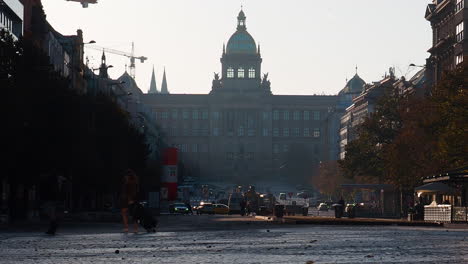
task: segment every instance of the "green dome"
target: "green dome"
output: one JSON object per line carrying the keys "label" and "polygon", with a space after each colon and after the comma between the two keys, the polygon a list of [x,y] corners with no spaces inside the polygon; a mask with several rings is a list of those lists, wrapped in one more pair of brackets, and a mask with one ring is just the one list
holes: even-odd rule
{"label": "green dome", "polygon": [[232,35],[227,44],[227,48],[226,53],[229,54],[256,54],[257,50],[255,41],[251,35],[246,31],[242,30],[238,30]]}

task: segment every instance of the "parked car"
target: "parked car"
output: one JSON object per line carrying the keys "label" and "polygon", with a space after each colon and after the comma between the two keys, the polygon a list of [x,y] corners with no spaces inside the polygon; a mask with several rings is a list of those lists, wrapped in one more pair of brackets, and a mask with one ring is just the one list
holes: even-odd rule
{"label": "parked car", "polygon": [[221,204],[214,204],[214,208],[213,210],[215,214],[229,214],[229,207],[227,205]]}
{"label": "parked car", "polygon": [[325,203],[320,203],[318,207],[316,208],[320,211],[328,211],[329,209],[328,205]]}
{"label": "parked car", "polygon": [[214,207],[212,203],[201,203],[200,206],[197,207],[197,214],[201,215],[202,214],[214,214]]}
{"label": "parked car", "polygon": [[169,209],[170,213],[188,214],[192,212],[191,210],[186,204],[182,203],[174,203],[169,206]]}

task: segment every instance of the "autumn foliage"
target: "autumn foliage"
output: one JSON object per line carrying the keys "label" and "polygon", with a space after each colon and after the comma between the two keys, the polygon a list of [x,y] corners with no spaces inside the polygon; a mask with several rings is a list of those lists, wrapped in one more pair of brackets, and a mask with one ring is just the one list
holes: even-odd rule
{"label": "autumn foliage", "polygon": [[346,158],[339,163],[346,178],[355,178],[361,176],[374,177],[378,182],[394,184],[403,190],[410,191],[421,182],[422,177],[431,175],[468,164],[468,65],[466,64],[447,74],[432,90],[432,94],[424,98],[414,98],[401,95],[394,91],[386,94],[379,102],[375,112],[371,114],[359,128],[359,138],[349,143],[346,148]]}

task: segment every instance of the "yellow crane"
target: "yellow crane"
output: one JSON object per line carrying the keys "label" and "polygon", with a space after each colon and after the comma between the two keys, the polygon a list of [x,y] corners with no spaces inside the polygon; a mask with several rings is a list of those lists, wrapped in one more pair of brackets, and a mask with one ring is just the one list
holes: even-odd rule
{"label": "yellow crane", "polygon": [[129,67],[130,69],[130,73],[129,73],[132,78],[135,79],[135,63],[136,59],[140,60],[141,63],[144,63],[148,58],[144,56],[135,56],[134,51],[134,44],[132,41],[132,50],[130,53],[117,50],[98,46],[94,45],[90,46],[84,46],[87,48],[91,49],[98,50],[109,53],[123,56],[127,57],[130,59],[130,63]]}

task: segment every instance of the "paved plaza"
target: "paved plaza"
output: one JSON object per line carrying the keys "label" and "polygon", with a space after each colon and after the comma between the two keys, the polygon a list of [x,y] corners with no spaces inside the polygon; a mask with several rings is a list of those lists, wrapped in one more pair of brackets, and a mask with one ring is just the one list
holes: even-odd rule
{"label": "paved plaza", "polygon": [[9,229],[3,229],[0,233],[0,263],[229,263],[375,263],[468,263],[468,230],[464,229],[382,226],[323,226],[275,224],[252,219],[227,216],[166,216],[162,218],[159,233],[120,234],[121,225],[116,223],[106,224],[101,223],[65,224],[57,235],[52,237],[44,234],[37,227]]}

